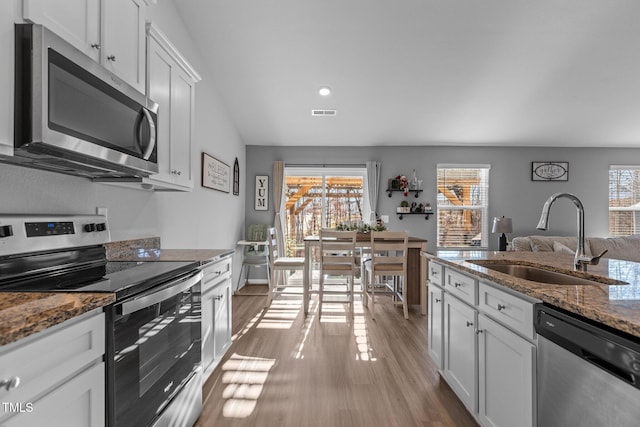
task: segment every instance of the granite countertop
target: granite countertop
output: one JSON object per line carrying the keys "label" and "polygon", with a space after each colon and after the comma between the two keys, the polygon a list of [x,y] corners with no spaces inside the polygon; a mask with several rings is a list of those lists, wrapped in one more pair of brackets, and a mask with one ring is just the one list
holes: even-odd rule
{"label": "granite countertop", "polygon": [[[467,251],[439,251],[435,254],[425,254],[429,259],[453,266],[460,270],[490,281],[555,306],[591,319],[640,338],[640,263],[611,259],[601,259],[599,265],[588,267],[588,273],[573,272],[573,256],[568,254],[560,254],[556,252],[517,252]],[[525,265],[542,265],[549,269],[593,280],[604,280],[608,279],[627,283],[612,285],[552,285],[529,281],[483,267],[471,262],[482,260],[487,263],[508,260]]]}
{"label": "granite countertop", "polygon": [[137,250],[114,254],[108,259],[111,261],[143,261],[147,262],[152,261],[192,261],[197,262],[201,265],[204,265],[235,253],[230,249],[167,249],[139,248]]}
{"label": "granite countertop", "polygon": [[[50,292],[0,292],[0,345],[5,345],[65,321],[89,311],[111,304],[115,301],[115,295],[110,293]],[[233,249],[160,249],[160,239],[156,237],[114,242],[106,245],[108,260],[113,261],[179,261],[196,262],[201,266],[233,254]]]}
{"label": "granite countertop", "polygon": [[90,311],[110,304],[115,301],[115,294],[109,293],[49,292],[45,293],[37,292],[1,292],[0,297],[0,345],[8,344]]}

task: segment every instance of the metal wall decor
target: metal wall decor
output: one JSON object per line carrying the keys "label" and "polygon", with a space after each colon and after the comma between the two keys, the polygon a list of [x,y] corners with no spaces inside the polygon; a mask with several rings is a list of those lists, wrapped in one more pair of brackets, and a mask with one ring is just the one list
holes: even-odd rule
{"label": "metal wall decor", "polygon": [[568,181],[568,174],[569,162],[532,162],[531,179],[533,181]]}
{"label": "metal wall decor", "polygon": [[233,195],[239,196],[239,186],[240,178],[239,163],[237,158],[236,158],[234,163],[233,172]]}

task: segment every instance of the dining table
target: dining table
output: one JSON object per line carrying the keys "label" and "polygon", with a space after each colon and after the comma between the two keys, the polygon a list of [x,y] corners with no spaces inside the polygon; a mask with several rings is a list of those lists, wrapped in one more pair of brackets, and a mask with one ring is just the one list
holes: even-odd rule
{"label": "dining table", "polygon": [[[427,240],[422,238],[409,236],[408,241],[407,266],[407,279],[406,296],[408,305],[415,305],[420,304],[420,311],[422,315],[426,315],[427,309],[427,291],[426,287],[427,263],[426,258],[420,255],[421,251],[426,253],[427,247]],[[307,236],[304,240],[304,259],[303,282],[303,306],[305,315],[308,314],[310,297],[312,292],[311,288],[312,282],[312,248],[319,247],[320,241],[318,235]],[[358,233],[356,236],[356,247],[362,249],[366,249],[371,247],[371,238],[369,233]]]}

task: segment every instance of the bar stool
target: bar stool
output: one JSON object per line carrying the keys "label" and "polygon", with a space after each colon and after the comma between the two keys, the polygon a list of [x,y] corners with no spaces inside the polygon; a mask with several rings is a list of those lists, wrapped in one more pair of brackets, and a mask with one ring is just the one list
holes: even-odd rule
{"label": "bar stool", "polygon": [[[277,275],[278,272],[284,272],[297,270],[304,271],[304,267],[305,261],[303,257],[283,257],[279,256],[278,248],[280,244],[275,228],[269,228],[268,233],[268,239],[270,266],[271,275],[266,307],[269,307],[275,294],[282,294],[291,293],[286,291],[287,285],[287,279],[282,275]],[[283,279],[283,283],[281,285],[278,279],[279,277]]]}
{"label": "bar stool", "polygon": [[[363,280],[363,303],[365,307],[369,307],[368,303],[371,302],[370,314],[373,320],[375,315],[375,302],[376,294],[391,294],[394,304],[403,306],[404,319],[408,319],[408,307],[405,295],[407,272],[408,242],[408,234],[404,232],[382,231],[371,231],[371,259],[365,262],[365,270]],[[394,279],[389,283],[388,278]]]}
{"label": "bar stool", "polygon": [[[347,296],[347,303],[350,304],[350,312],[353,316],[353,300],[354,278],[356,271],[356,231],[338,231],[323,229],[319,233],[320,251],[319,303],[319,318],[322,314],[322,310],[325,294],[334,295],[343,295]],[[327,276],[346,276],[347,279],[346,288],[344,284],[333,284],[329,285],[327,282]]]}

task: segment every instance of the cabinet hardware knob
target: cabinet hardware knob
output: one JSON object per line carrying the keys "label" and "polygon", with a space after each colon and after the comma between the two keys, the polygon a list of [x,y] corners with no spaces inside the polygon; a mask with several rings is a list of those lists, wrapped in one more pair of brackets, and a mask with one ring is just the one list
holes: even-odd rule
{"label": "cabinet hardware knob", "polygon": [[115,55],[109,55],[108,57],[107,55],[107,60],[114,62],[116,61],[116,59]]}
{"label": "cabinet hardware knob", "polygon": [[435,301],[437,303],[441,302],[441,299],[436,298]]}
{"label": "cabinet hardware knob", "polygon": [[4,387],[7,391],[10,391],[17,388],[20,384],[21,380],[20,381],[20,377],[15,376],[8,379],[6,379],[0,380],[0,387]]}
{"label": "cabinet hardware knob", "polygon": [[475,333],[478,335],[484,332],[482,329],[477,329],[476,328]]}
{"label": "cabinet hardware knob", "polygon": [[462,283],[456,282],[454,283],[454,287],[458,288],[458,287],[462,286]]}
{"label": "cabinet hardware knob", "polygon": [[98,50],[102,47],[101,46],[99,43],[92,43],[90,46],[95,49]]}
{"label": "cabinet hardware knob", "polygon": [[473,322],[471,322],[467,321],[466,324],[467,327],[473,326]]}
{"label": "cabinet hardware knob", "polygon": [[502,311],[502,310],[506,309],[506,306],[502,304],[498,304],[497,307],[498,311]]}

